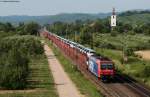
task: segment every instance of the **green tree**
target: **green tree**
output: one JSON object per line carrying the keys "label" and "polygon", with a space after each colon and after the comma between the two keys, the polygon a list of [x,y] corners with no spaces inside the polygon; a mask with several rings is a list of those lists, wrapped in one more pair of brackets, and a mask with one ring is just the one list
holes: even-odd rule
{"label": "green tree", "polygon": [[90,44],[92,39],[92,32],[89,31],[91,30],[90,27],[86,26],[82,28],[84,29],[81,30],[80,38],[80,42],[83,44]]}
{"label": "green tree", "polygon": [[14,31],[15,29],[15,28],[12,24],[7,22],[8,23],[0,23],[0,31],[7,32]]}
{"label": "green tree", "polygon": [[98,32],[102,33],[102,29],[104,28],[101,20],[99,19],[95,21],[89,26],[91,26],[92,32]]}
{"label": "green tree", "polygon": [[146,23],[148,24],[144,24],[141,28],[143,32],[144,33],[148,35],[150,35],[150,23]]}
{"label": "green tree", "polygon": [[24,28],[24,32],[29,35],[39,35],[38,31],[40,27],[39,24],[35,23],[36,22],[32,22],[27,24],[26,24]]}

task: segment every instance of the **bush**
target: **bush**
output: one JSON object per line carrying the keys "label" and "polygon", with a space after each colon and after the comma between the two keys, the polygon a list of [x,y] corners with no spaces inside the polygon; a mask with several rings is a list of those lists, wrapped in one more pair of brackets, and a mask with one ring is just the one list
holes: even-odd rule
{"label": "bush", "polygon": [[135,35],[137,34],[133,31],[132,31],[127,32],[131,35]]}
{"label": "bush", "polygon": [[0,72],[0,86],[8,89],[21,89],[25,87],[26,87],[26,81],[27,83],[26,79],[29,73],[28,65],[29,61],[27,57],[22,55],[21,52],[20,52],[15,49],[12,50],[11,50],[7,53],[4,54],[6,55],[1,56],[0,60],[1,58],[0,67],[1,67]]}
{"label": "bush", "polygon": [[119,34],[117,31],[112,31],[110,35],[114,37],[118,36],[116,35]]}
{"label": "bush", "polygon": [[12,36],[14,37],[9,37],[5,38],[0,41],[0,75],[0,87],[8,89],[22,89],[26,87],[27,83],[27,79],[26,79],[29,73],[29,66],[28,68],[29,59],[31,56],[35,56],[39,54],[43,54],[44,50],[43,51],[43,47],[40,42],[40,41],[31,36]]}
{"label": "bush", "polygon": [[131,48],[126,48],[125,51],[125,55],[128,56],[133,56],[134,54],[134,50]]}
{"label": "bush", "polygon": [[21,51],[23,53],[21,54],[30,55],[42,54],[44,52],[43,47],[41,44],[41,42],[32,36],[28,35],[24,36],[19,36],[7,37],[1,40],[0,45],[0,51],[4,52],[8,52],[10,49],[15,48]]}
{"label": "bush", "polygon": [[[24,32],[23,30],[24,34],[25,35],[38,35],[39,34],[38,31],[40,27],[39,24],[38,24],[34,22],[29,22],[31,23],[26,24],[24,28]],[[21,34],[22,34],[22,33],[21,32]]]}
{"label": "bush", "polygon": [[146,65],[143,70],[143,76],[146,77],[150,77],[150,66],[148,65]]}

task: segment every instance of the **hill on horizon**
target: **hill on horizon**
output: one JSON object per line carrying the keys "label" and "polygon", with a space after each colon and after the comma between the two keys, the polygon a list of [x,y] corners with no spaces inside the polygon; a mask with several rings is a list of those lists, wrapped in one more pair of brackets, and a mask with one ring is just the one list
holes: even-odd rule
{"label": "hill on horizon", "polygon": [[118,21],[120,22],[129,23],[127,24],[132,24],[134,26],[142,24],[150,23],[150,10],[146,10],[148,11],[128,11],[119,15],[118,17]]}
{"label": "hill on horizon", "polygon": [[[77,20],[81,20],[83,21],[87,20],[104,19],[108,19],[111,14],[112,13],[100,13],[96,14],[76,13],[63,13],[61,14],[53,15],[37,16],[28,16],[24,15],[18,16],[0,16],[0,22],[9,22],[13,24],[17,24],[21,22],[27,23],[32,21],[35,22],[36,22],[42,25],[45,24],[51,24],[58,21],[63,22],[73,22]],[[119,22],[130,23],[133,25],[139,24],[148,23],[150,22],[150,10],[146,10],[142,11],[132,10],[133,11],[119,12],[117,14],[117,19]]]}
{"label": "hill on horizon", "polygon": [[25,16],[27,15],[15,16],[16,15],[12,16],[0,16],[0,22],[9,22],[13,24],[18,24],[20,22],[24,22],[26,23],[32,21],[37,22],[42,25],[45,24],[49,24],[53,23],[57,21],[66,22],[73,22],[77,20],[81,20],[83,21],[88,19],[91,20],[98,19],[102,19],[107,17],[111,15],[111,13],[107,13],[91,14],[75,13],[70,14],[66,13],[62,13],[64,14],[51,15],[39,16]]}

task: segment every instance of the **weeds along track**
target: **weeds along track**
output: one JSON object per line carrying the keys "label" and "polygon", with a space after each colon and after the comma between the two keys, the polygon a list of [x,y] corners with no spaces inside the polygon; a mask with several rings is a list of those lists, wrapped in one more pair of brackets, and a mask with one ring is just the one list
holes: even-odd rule
{"label": "weeds along track", "polygon": [[73,60],[68,56],[59,48],[55,45],[54,44],[55,48],[58,48],[66,58],[70,60],[78,69],[84,76],[94,84],[95,84],[98,90],[102,93],[104,97],[150,97],[150,90],[146,88],[138,83],[136,83],[128,78],[126,77],[121,76],[123,75],[118,75],[118,74],[116,75],[114,80],[112,82],[106,83],[102,82],[99,80],[91,73],[87,70],[88,69],[83,66],[87,64],[81,65],[80,66],[77,62],[76,64],[76,60]]}

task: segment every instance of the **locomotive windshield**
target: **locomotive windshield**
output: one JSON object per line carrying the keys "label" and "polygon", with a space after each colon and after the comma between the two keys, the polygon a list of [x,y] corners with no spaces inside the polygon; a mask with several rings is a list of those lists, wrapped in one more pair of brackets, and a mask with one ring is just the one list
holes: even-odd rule
{"label": "locomotive windshield", "polygon": [[102,70],[108,69],[110,69],[108,70],[113,69],[113,65],[111,64],[102,64],[101,67]]}

